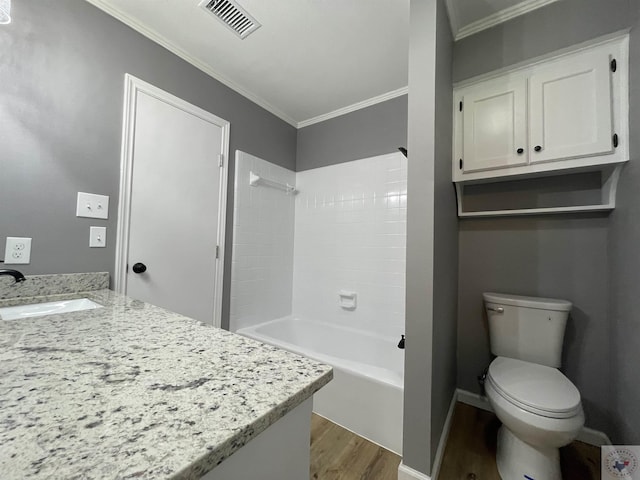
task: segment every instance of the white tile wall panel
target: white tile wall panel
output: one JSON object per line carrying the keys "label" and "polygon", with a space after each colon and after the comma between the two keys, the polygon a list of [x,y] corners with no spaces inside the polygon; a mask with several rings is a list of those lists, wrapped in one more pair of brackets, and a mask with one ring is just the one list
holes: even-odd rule
{"label": "white tile wall panel", "polygon": [[230,318],[231,331],[291,314],[292,296],[294,221],[295,197],[282,191],[263,186],[249,186],[249,175],[251,171],[266,178],[282,183],[296,184],[295,172],[277,166],[251,155],[238,151],[236,157],[234,218]]}
{"label": "white tile wall panel", "polygon": [[[339,323],[350,327],[384,335],[398,336],[404,332],[405,272],[406,243],[407,163],[405,156],[396,153],[300,172],[296,176],[296,183],[299,193],[296,197],[293,278],[293,315],[318,321]],[[338,303],[339,290],[351,290],[358,292],[358,308],[352,311],[341,309]]]}

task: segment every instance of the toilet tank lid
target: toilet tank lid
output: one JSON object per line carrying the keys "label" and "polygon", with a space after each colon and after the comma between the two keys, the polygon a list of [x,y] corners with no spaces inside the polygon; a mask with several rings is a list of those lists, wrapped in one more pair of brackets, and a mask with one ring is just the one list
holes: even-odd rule
{"label": "toilet tank lid", "polygon": [[533,297],[499,293],[486,292],[482,294],[485,302],[497,304],[501,304],[521,307],[557,311],[570,311],[572,307],[572,303],[568,301],[559,299]]}

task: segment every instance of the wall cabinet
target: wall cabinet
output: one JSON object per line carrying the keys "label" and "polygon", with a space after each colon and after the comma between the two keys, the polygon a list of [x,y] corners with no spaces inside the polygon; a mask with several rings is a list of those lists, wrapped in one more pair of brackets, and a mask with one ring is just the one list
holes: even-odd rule
{"label": "wall cabinet", "polygon": [[585,170],[604,169],[628,161],[628,35],[596,41],[589,45],[582,45],[530,63],[463,82],[454,86],[454,134],[453,179],[456,184],[503,181],[545,175],[557,175]]}

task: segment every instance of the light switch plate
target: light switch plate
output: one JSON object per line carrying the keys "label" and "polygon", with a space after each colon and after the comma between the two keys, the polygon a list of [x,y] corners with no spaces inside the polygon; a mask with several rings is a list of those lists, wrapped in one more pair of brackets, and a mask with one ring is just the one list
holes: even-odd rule
{"label": "light switch plate", "polygon": [[14,237],[7,237],[4,260],[4,264],[10,265],[13,264],[30,264],[30,255],[32,238]]}
{"label": "light switch plate", "polygon": [[106,227],[91,226],[90,229],[90,247],[95,248],[101,248],[106,247]]}
{"label": "light switch plate", "polygon": [[86,193],[82,192],[78,192],[77,201],[77,206],[76,217],[82,217],[104,219],[108,219],[109,200],[108,196]]}

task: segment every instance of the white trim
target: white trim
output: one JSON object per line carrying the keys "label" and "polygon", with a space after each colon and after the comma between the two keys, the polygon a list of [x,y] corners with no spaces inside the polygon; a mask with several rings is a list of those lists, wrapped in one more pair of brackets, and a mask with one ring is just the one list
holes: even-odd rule
{"label": "white trim", "polygon": [[216,261],[216,279],[214,297],[214,326],[220,327],[222,314],[222,296],[225,250],[225,236],[227,201],[229,142],[230,123],[223,119],[162,90],[129,74],[125,74],[122,144],[121,153],[120,186],[116,242],[115,290],[123,295],[126,291],[126,268],[128,255],[131,203],[132,173],[133,165],[133,150],[135,127],[136,103],[138,92],[142,92],[188,113],[220,127],[222,131],[221,151],[219,153],[223,155],[223,165],[221,166],[219,196],[218,229],[217,243],[219,247],[219,257]]}
{"label": "white trim", "polygon": [[431,477],[424,474],[405,465],[401,462],[398,468],[398,480],[431,480]]}
{"label": "white trim", "polygon": [[[489,412],[493,412],[493,410],[487,398],[487,397],[461,389],[457,389],[457,400],[461,402]],[[607,435],[603,432],[586,427],[584,427],[578,436],[577,440],[587,444],[599,447],[603,445],[612,445],[611,441]]]}
{"label": "white trim", "polygon": [[447,2],[452,30],[456,41],[497,25],[555,2],[559,0],[527,0],[466,25],[462,26],[459,25],[458,14],[457,9],[454,5],[454,0],[448,0]]}
{"label": "white trim", "polygon": [[577,440],[590,445],[601,447],[601,446],[612,445],[610,438],[603,432],[586,427],[584,427],[577,438]]}
{"label": "white trim", "polygon": [[156,31],[141,24],[120,10],[114,7],[103,0],[86,0],[91,4],[115,18],[171,52],[220,82],[291,125],[296,127],[297,122],[291,117],[253,93],[243,88],[233,81],[214,70],[208,65],[202,61],[192,56],[184,50],[173,43]]}
{"label": "white trim", "polygon": [[456,403],[457,403],[457,389],[453,394],[448,412],[445,421],[433,463],[431,475],[434,480],[437,480],[441,466],[446,446],[449,436],[451,425]]}
{"label": "white trim", "polygon": [[403,95],[408,94],[408,86],[391,91],[345,107],[297,123],[297,128],[303,128],[318,123],[358,110],[395,98]]}
{"label": "white trim", "polygon": [[493,412],[493,410],[486,396],[484,396],[474,393],[458,388],[456,391],[457,397],[457,401],[486,411]]}

